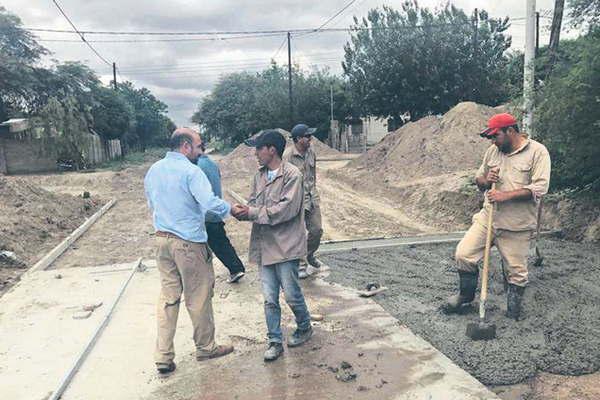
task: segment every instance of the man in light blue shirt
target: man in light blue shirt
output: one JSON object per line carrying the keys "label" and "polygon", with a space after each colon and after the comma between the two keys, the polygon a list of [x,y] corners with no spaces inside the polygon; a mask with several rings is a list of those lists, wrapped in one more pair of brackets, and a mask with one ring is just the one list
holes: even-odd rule
{"label": "man in light blue shirt", "polygon": [[202,142],[198,133],[189,128],[179,128],[173,132],[170,141],[171,149],[163,159],[153,164],[147,173],[144,182],[146,197],[151,211],[157,239],[157,264],[161,281],[161,291],[157,310],[158,330],[155,355],[156,366],[159,373],[167,373],[175,371],[173,338],[175,334],[181,296],[184,295],[186,306],[193,325],[193,337],[196,347],[196,357],[199,361],[226,355],[234,351],[232,346],[215,345],[215,331],[212,305],[213,289],[215,281],[212,263],[212,255],[207,245],[207,234],[205,228],[205,214],[209,211],[223,219],[229,215],[230,205],[214,195],[210,183],[204,173],[195,164],[202,151]]}
{"label": "man in light blue shirt", "polygon": [[[208,236],[208,245],[217,257],[229,271],[230,274],[229,283],[237,283],[245,274],[245,268],[236,251],[226,234],[225,225],[221,217],[209,211],[206,215],[206,229]],[[203,152],[199,157],[197,163],[207,177],[214,193],[217,197],[222,198],[221,176],[219,166],[210,158],[205,154],[203,147]]]}

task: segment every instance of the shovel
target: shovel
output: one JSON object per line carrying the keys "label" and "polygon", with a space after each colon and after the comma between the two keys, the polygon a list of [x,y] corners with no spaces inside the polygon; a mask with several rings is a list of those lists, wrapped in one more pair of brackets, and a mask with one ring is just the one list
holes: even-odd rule
{"label": "shovel", "polygon": [[[492,203],[489,210],[488,217],[486,241],[485,248],[481,282],[481,286],[479,308],[479,322],[473,323],[468,323],[467,328],[466,335],[473,340],[490,340],[496,338],[496,325],[486,323],[485,320],[486,305],[488,285],[488,278],[489,262],[492,238],[494,204]],[[493,183],[491,189],[495,191],[495,183]]]}

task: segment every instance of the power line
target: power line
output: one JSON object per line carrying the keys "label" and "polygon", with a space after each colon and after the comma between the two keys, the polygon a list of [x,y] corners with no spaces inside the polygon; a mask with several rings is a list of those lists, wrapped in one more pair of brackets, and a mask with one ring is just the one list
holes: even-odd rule
{"label": "power line", "polygon": [[[250,35],[227,37],[194,38],[159,39],[135,39],[113,40],[106,39],[90,40],[84,41],[87,43],[139,43],[162,42],[187,42],[210,41],[222,41],[255,38],[259,38],[280,36],[280,34],[259,34],[255,35]],[[80,43],[80,40],[66,39],[46,39],[42,38],[37,40],[43,42],[55,42],[76,43]]]}
{"label": "power line", "polygon": [[91,44],[87,42],[83,34],[79,31],[78,30],[74,24],[70,19],[65,12],[61,7],[56,0],[52,0],[55,5],[68,22],[72,27],[75,32],[79,35],[81,39],[103,62],[112,67],[112,63],[105,59]]}
{"label": "power line", "polygon": [[275,59],[287,41],[287,37],[284,37],[284,38],[277,50],[271,58],[273,60]]}
{"label": "power line", "polygon": [[[280,35],[289,33],[294,34],[326,32],[346,32],[361,31],[384,30],[409,30],[423,28],[441,27],[457,25],[457,23],[441,23],[439,24],[416,25],[410,26],[380,27],[359,27],[337,28],[309,28],[295,29],[273,30],[235,31],[221,31],[189,32],[152,32],[148,31],[144,32],[106,31],[75,31],[55,29],[37,28],[22,28],[28,31],[36,32],[59,33],[75,33],[89,35],[115,35],[138,36],[150,35],[151,36],[212,36],[219,35],[223,36],[228,35],[258,35],[269,34]],[[465,25],[470,25],[470,21],[462,23]],[[511,20],[514,21],[524,18],[516,18]]]}
{"label": "power line", "polygon": [[341,9],[331,17],[324,23],[316,29],[316,33],[317,32],[323,28],[332,21],[338,16],[342,13],[353,4],[354,4],[356,0],[353,0],[348,3]]}

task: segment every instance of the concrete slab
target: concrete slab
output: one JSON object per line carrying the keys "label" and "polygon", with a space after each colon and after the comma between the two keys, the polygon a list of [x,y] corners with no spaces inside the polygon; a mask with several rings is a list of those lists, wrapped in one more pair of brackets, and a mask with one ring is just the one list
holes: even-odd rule
{"label": "concrete slab", "polygon": [[[108,310],[106,306],[99,307],[86,319],[74,319],[73,317],[85,304],[102,302],[106,304],[110,303],[127,275],[125,271],[107,274],[89,274],[92,270],[88,268],[75,268],[60,271],[61,279],[55,278],[57,271],[40,271],[26,274],[20,282],[2,297],[0,311],[0,384],[3,399],[44,399],[54,390]],[[112,270],[112,266],[93,271]],[[122,266],[131,270],[133,263]]]}
{"label": "concrete slab", "polygon": [[[155,373],[152,357],[155,338],[155,307],[159,287],[158,272],[154,267],[135,274],[102,336],[63,396],[64,400],[125,399],[329,399],[352,398],[379,399],[498,399],[495,395],[426,342],[414,335],[371,300],[359,298],[353,290],[336,285],[331,285],[318,278],[302,282],[311,311],[323,315],[323,321],[314,322],[315,336],[306,346],[287,350],[281,359],[267,365],[262,360],[266,337],[259,281],[255,270],[250,270],[240,284],[230,285],[225,282],[226,272],[218,265],[214,303],[218,343],[230,342],[236,346],[235,354],[216,360],[197,362],[194,357],[190,322],[182,302],[176,338],[177,371],[166,378]],[[10,306],[1,316],[0,333],[9,338],[11,326],[27,338],[24,342],[13,336],[10,347],[0,354],[0,365],[9,366],[0,376],[0,383],[13,399],[42,399],[52,391],[101,318],[98,308],[88,320],[73,320],[67,309],[90,302],[89,295],[94,293],[94,301],[110,302],[128,272],[124,265],[100,268],[61,271],[64,277],[59,287],[50,280],[54,274],[43,272],[8,293]],[[335,378],[343,361],[351,364],[357,379],[343,383]],[[283,325],[288,334],[294,329],[293,317],[282,299]],[[46,291],[45,308],[34,306],[35,293]],[[55,318],[43,317],[44,310]],[[26,320],[19,320],[18,316],[28,314]],[[76,324],[90,324],[87,330]]]}

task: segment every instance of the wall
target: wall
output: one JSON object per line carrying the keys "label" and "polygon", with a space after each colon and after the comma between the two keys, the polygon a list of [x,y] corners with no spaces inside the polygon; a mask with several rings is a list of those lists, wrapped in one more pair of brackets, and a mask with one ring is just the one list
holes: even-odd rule
{"label": "wall", "polygon": [[372,145],[376,144],[388,134],[387,125],[387,121],[377,119],[375,118],[370,117],[366,118],[363,118],[363,126],[367,136],[367,144]]}
{"label": "wall", "polygon": [[[57,169],[56,160],[44,152],[44,148],[41,141],[36,139],[19,140],[6,138],[0,139],[0,159],[4,159],[4,163],[0,160],[0,173],[11,174],[19,174],[52,171]],[[2,164],[4,164],[4,168],[2,171]]]}
{"label": "wall", "polygon": [[[56,157],[48,153],[45,149],[41,140],[28,138],[24,139],[17,139],[12,137],[6,138],[0,138],[0,174],[21,174],[53,171],[57,170]],[[84,158],[89,165],[93,166],[122,156],[122,152],[121,145],[119,140],[113,140],[105,141],[96,135],[90,135],[88,148],[84,152]]]}

